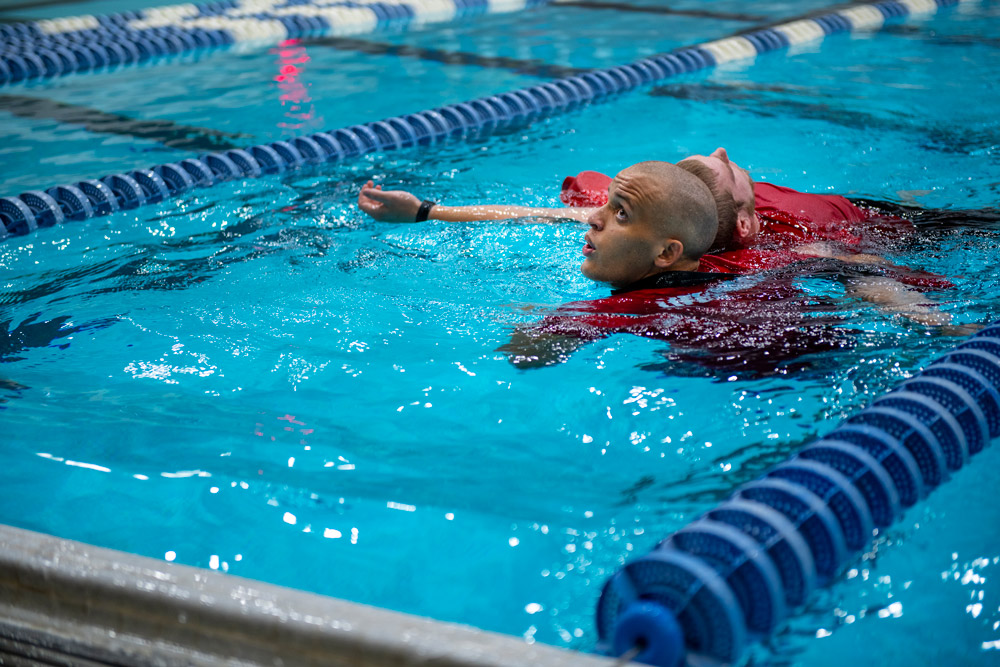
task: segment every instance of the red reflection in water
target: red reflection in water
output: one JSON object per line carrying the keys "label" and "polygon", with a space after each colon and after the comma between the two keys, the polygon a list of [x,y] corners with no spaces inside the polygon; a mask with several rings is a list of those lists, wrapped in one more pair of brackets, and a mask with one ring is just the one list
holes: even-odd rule
{"label": "red reflection in water", "polygon": [[322,118],[316,116],[315,109],[308,91],[308,85],[301,80],[306,65],[310,60],[306,48],[300,45],[298,39],[289,39],[281,43],[270,51],[278,56],[279,72],[274,78],[281,93],[279,99],[282,106],[287,108],[284,121],[278,123],[278,127],[297,135],[304,129],[314,129],[322,126]]}

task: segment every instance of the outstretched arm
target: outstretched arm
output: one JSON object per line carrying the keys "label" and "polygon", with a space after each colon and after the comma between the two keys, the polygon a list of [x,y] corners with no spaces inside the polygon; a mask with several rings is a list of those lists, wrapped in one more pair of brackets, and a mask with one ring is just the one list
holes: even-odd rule
{"label": "outstretched arm", "polygon": [[[529,217],[542,217],[571,219],[585,222],[593,209],[573,207],[561,208],[543,208],[501,205],[457,206],[445,206],[436,203],[429,211],[428,219],[455,222],[490,220],[502,220]],[[414,222],[422,201],[411,193],[400,190],[386,191],[369,180],[359,192],[358,201],[359,208],[376,220],[387,222]]]}
{"label": "outstretched arm", "polygon": [[828,244],[823,242],[816,242],[795,247],[794,250],[797,254],[815,257],[831,258],[839,260],[847,263],[880,265],[895,268],[906,268],[904,267],[898,267],[885,258],[877,255],[862,253],[852,253],[838,252]]}
{"label": "outstretched arm", "polygon": [[[894,278],[874,276],[851,277],[844,281],[849,294],[875,305],[887,313],[900,315],[913,322],[927,326],[939,327],[941,332],[947,335],[967,335],[978,329],[975,325],[952,325],[952,316],[940,310],[936,302]],[[837,253],[826,243],[812,243],[795,248],[795,252],[805,255],[831,258],[851,264],[864,264],[877,265],[904,271],[910,271],[905,267],[898,266],[881,256],[863,253]]]}
{"label": "outstretched arm", "polygon": [[858,277],[847,279],[846,284],[848,293],[875,305],[885,312],[892,314],[898,314],[911,321],[922,325],[936,327],[941,334],[955,336],[965,336],[970,335],[981,329],[982,325],[972,324],[953,325],[951,314],[943,312],[938,308],[938,304],[924,295],[891,278],[881,277]]}

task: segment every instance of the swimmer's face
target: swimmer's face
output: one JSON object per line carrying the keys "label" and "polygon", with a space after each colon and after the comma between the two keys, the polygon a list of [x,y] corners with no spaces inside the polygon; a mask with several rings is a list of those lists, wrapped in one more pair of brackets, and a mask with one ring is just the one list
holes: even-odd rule
{"label": "swimmer's face", "polygon": [[729,193],[733,198],[738,209],[752,209],[754,200],[753,181],[748,172],[729,160],[726,150],[720,146],[708,156],[694,155],[686,159],[699,162],[711,170],[716,177],[719,188]]}
{"label": "swimmer's face", "polygon": [[658,187],[655,177],[629,167],[619,173],[609,186],[609,200],[604,206],[595,210],[587,221],[591,228],[585,236],[584,257],[580,270],[590,279],[617,287],[622,287],[662,270],[655,262],[663,251],[665,239],[659,229],[656,201],[651,197]]}

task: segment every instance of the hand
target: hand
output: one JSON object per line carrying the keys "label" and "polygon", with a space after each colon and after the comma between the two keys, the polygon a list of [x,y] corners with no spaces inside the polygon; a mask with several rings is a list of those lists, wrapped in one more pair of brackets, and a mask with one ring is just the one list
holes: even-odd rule
{"label": "hand", "polygon": [[370,179],[361,189],[358,196],[358,205],[360,209],[377,221],[396,222],[414,222],[421,203],[420,199],[408,192],[399,190],[393,191],[383,191],[381,185],[377,186]]}

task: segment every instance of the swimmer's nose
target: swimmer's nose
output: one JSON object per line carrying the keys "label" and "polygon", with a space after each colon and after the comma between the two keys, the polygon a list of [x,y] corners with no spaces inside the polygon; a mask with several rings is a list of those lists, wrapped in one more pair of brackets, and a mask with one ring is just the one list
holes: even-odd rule
{"label": "swimmer's nose", "polygon": [[605,207],[601,207],[596,209],[587,217],[587,224],[594,229],[598,231],[603,228],[603,221],[601,217],[601,213]]}
{"label": "swimmer's nose", "polygon": [[719,159],[726,163],[729,163],[729,159],[726,151],[723,147],[719,147],[710,155]]}

